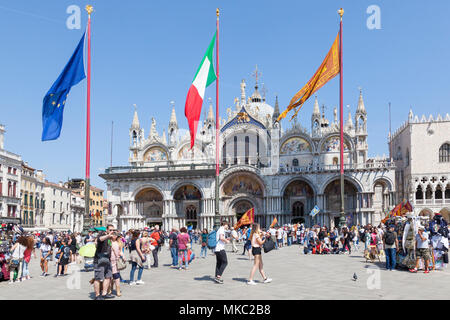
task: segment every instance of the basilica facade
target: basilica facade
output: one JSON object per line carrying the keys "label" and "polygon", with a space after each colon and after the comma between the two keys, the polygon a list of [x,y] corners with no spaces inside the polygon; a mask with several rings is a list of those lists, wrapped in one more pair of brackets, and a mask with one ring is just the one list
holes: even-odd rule
{"label": "basilica facade", "polygon": [[[277,98],[273,108],[260,93],[257,82],[250,97],[246,96],[246,82],[242,80],[240,95],[226,111],[227,119],[220,119],[219,149],[220,153],[219,200],[219,212],[222,219],[226,219],[234,224],[250,208],[255,208],[255,221],[267,228],[276,217],[279,224],[303,222],[307,225],[317,223],[330,226],[336,225],[340,215],[340,160],[339,125],[336,107],[333,120],[327,119],[320,107],[316,96],[311,117],[311,127],[307,129],[296,122],[284,129],[276,120],[280,112]],[[188,131],[179,128],[174,106],[167,130],[160,135],[153,118],[149,134],[145,135],[135,109],[130,131],[129,163],[125,166],[108,168],[100,176],[106,181],[112,221],[121,231],[160,223],[164,230],[190,225],[196,228],[213,228],[215,205],[215,116],[211,105],[200,126],[194,147],[190,149],[190,136]],[[386,211],[395,205],[395,166],[389,159],[368,157],[367,131],[367,113],[361,92],[354,117],[349,111],[344,130],[345,210],[348,225],[373,223],[377,224],[383,218]],[[309,214],[316,204],[321,210],[313,219]]]}

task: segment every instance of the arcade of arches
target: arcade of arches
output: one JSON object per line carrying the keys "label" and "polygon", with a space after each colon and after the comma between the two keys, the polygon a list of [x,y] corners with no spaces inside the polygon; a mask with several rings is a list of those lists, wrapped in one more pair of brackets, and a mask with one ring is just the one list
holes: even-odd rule
{"label": "arcade of arches", "polygon": [[416,192],[414,194],[415,198],[414,199],[416,204],[428,204],[430,205],[447,203],[450,204],[450,182],[444,187],[439,184],[434,187],[430,182],[426,187],[419,184],[416,188]]}
{"label": "arcade of arches", "polygon": [[[307,226],[317,223],[322,225],[335,226],[340,215],[340,181],[338,176],[327,183],[322,194],[316,192],[315,186],[300,177],[289,181],[280,188],[281,194],[277,196],[265,195],[265,186],[260,178],[256,174],[249,172],[236,172],[225,178],[221,186],[220,206],[221,212],[221,219],[227,219],[233,226],[244,213],[253,207],[255,208],[255,221],[267,228],[272,222],[275,217],[280,225],[290,223],[303,222]],[[214,224],[214,213],[215,203],[213,195],[205,199],[200,189],[192,184],[187,183],[173,189],[172,194],[167,196],[155,188],[149,187],[139,190],[132,201],[113,204],[119,228],[126,231],[130,226],[144,227],[159,224],[165,230],[169,230],[173,227],[192,226],[199,229],[206,228],[210,230]],[[384,210],[393,204],[392,191],[387,181],[377,180],[374,184],[373,191],[361,192],[354,182],[346,178],[345,183],[345,209],[348,224],[358,224],[377,223],[381,220]],[[312,219],[309,214],[316,204],[322,211]]]}
{"label": "arcade of arches", "polygon": [[[179,228],[183,226],[192,226],[195,228],[212,228],[214,220],[213,217],[213,210],[214,206],[213,199],[203,199],[202,195],[199,189],[193,185],[187,184],[179,187],[174,191],[172,199],[166,200],[160,191],[151,187],[145,188],[139,191],[135,196],[133,201],[113,205],[117,219],[117,224],[120,230],[127,230],[132,226],[142,228],[158,224],[165,230],[170,230],[172,227]],[[203,208],[207,208],[205,214]]]}

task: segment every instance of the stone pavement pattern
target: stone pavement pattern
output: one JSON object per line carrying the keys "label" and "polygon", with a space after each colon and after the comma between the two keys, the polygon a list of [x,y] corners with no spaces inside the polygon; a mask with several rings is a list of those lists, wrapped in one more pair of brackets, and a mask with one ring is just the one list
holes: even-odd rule
{"label": "stone pavement pattern", "polygon": [[[384,263],[366,263],[361,251],[350,255],[304,255],[300,246],[285,247],[263,255],[264,269],[273,282],[268,284],[263,284],[258,271],[255,276],[256,286],[248,286],[246,282],[252,265],[247,256],[241,256],[242,251],[234,254],[228,251],[228,265],[223,276],[224,284],[218,284],[213,281],[215,266],[215,257],[209,251],[206,259],[199,258],[200,246],[194,244],[194,251],[197,257],[189,267],[188,271],[169,268],[171,257],[166,245],[159,255],[159,268],[144,270],[142,279],[146,284],[133,286],[122,283],[122,296],[113,300],[140,299],[174,299],[178,300],[215,299],[221,300],[230,299],[242,300],[255,299],[418,299],[443,299],[448,298],[450,282],[450,273],[448,269],[427,274],[384,270]],[[0,300],[23,299],[92,299],[94,287],[87,282],[93,277],[93,272],[78,272],[64,277],[54,278],[56,268],[52,261],[49,268],[50,276],[42,279],[38,259],[32,258],[30,268],[32,279],[24,282],[11,284],[0,282]],[[129,280],[130,265],[121,272],[123,279]],[[69,266],[69,272],[74,268],[79,268],[83,265]],[[357,281],[351,280],[354,273],[359,277]],[[79,288],[76,288],[76,280],[79,275]]]}

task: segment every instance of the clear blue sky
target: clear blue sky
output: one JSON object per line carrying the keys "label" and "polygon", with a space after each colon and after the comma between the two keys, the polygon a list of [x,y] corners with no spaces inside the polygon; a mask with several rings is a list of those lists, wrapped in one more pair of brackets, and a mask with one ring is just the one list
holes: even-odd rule
{"label": "clear blue sky", "polygon": [[[170,101],[175,100],[179,127],[188,128],[183,109],[186,95],[200,61],[215,30],[215,7],[221,7],[220,62],[221,116],[239,94],[239,82],[244,78],[248,81],[247,94],[251,94],[254,81],[251,76],[256,63],[263,74],[262,79],[267,89],[267,101],[273,105],[277,93],[281,107],[285,107],[293,95],[312,76],[329,49],[338,31],[338,7],[344,7],[344,102],[355,112],[360,85],[363,89],[368,116],[369,152],[371,156],[387,153],[388,102],[392,102],[392,125],[395,130],[406,119],[410,106],[415,113],[433,114],[450,112],[449,61],[450,2],[446,0],[424,1],[345,0],[295,1],[252,0],[130,1],[81,1],[49,0],[41,1],[1,1],[0,6],[0,35],[2,49],[0,55],[0,122],[7,126],[6,149],[19,154],[33,167],[44,170],[49,180],[56,182],[75,177],[85,177],[85,109],[86,81],[72,88],[65,110],[63,130],[58,141],[40,142],[42,99],[59,74],[78,43],[88,19],[83,9],[81,30],[66,29],[67,7],[74,3],[83,8],[88,3],[93,4],[96,11],[93,15],[91,180],[94,185],[104,188],[103,180],[97,176],[110,163],[110,143],[111,121],[114,121],[114,142],[113,165],[127,165],[129,140],[128,131],[132,120],[133,104],[137,104],[141,123],[148,135],[152,116],[156,118],[160,134],[167,127],[171,111]],[[318,92],[319,103],[327,105],[327,116],[331,120],[333,107],[338,105],[338,77]],[[373,3],[381,8],[381,30],[368,30],[366,8]],[[313,100],[307,102],[300,113],[301,123],[309,128]],[[205,96],[215,98],[215,88],[212,84]]]}

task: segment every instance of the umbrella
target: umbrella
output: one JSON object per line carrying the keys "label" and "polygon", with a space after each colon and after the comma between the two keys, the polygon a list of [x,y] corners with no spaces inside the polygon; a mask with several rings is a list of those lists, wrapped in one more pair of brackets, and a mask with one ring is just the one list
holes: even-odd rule
{"label": "umbrella", "polygon": [[96,250],[96,245],[93,243],[91,243],[81,247],[79,250],[79,254],[80,256],[89,257],[89,258],[94,257]]}

